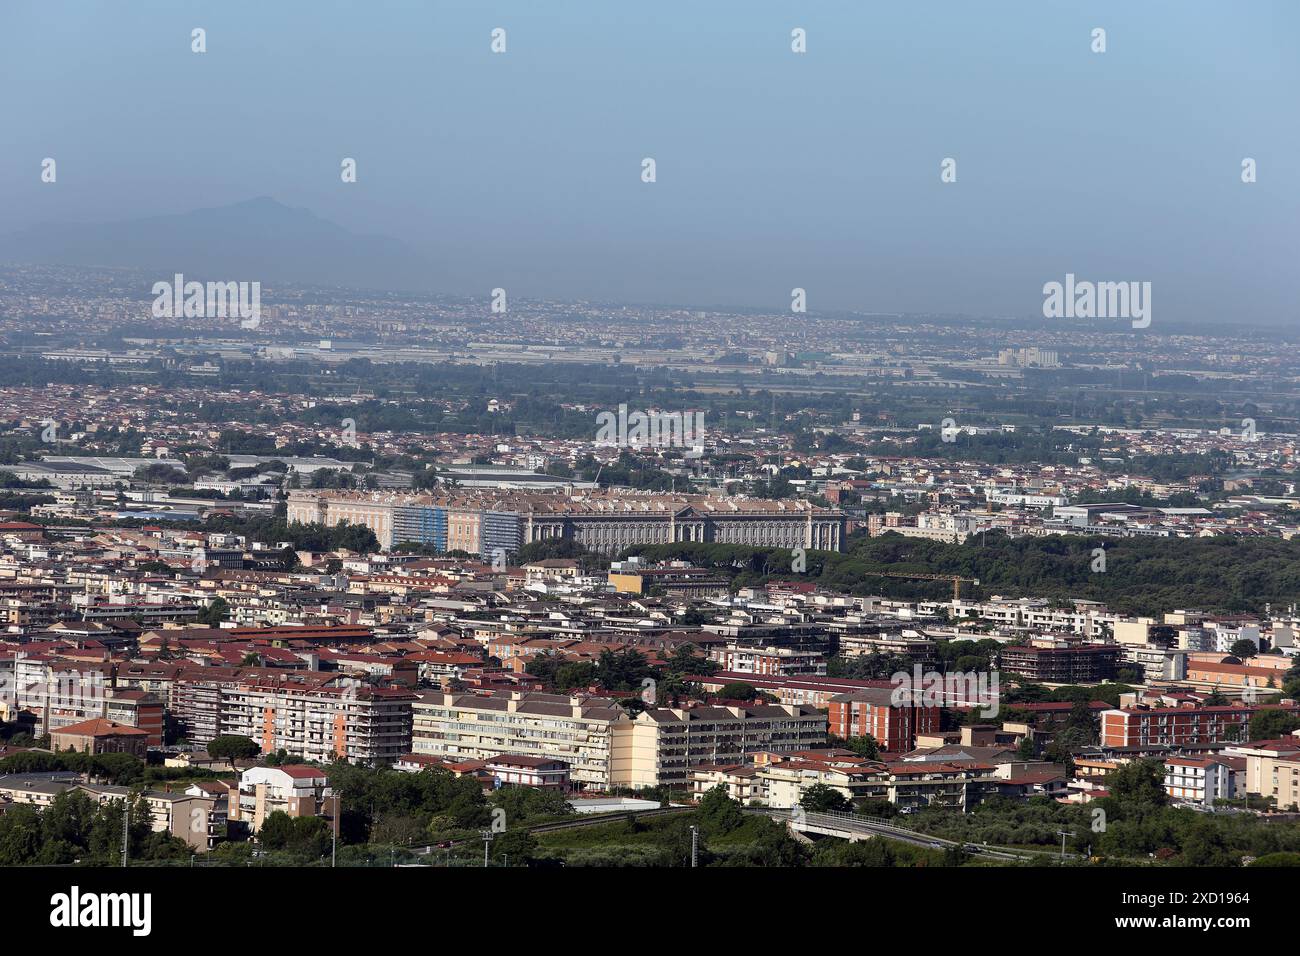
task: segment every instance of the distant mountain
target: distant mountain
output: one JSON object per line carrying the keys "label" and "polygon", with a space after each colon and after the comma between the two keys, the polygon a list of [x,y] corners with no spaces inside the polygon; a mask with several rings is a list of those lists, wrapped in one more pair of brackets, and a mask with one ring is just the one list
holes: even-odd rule
{"label": "distant mountain", "polygon": [[366,288],[426,291],[431,288],[431,263],[400,241],[383,237],[357,235],[304,209],[290,207],[266,196],[226,206],[200,209],[180,214],[96,224],[46,224],[0,237],[0,262],[112,267],[157,271],[162,279],[178,271],[195,280],[285,282]]}

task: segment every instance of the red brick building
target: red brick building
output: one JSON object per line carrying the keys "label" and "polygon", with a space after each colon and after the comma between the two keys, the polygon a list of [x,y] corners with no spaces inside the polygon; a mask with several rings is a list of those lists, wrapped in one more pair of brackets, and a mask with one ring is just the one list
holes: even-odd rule
{"label": "red brick building", "polygon": [[897,705],[892,702],[893,690],[885,688],[865,688],[833,697],[829,701],[829,732],[845,739],[870,734],[884,751],[903,752],[914,749],[917,733],[933,733],[940,729],[940,706]]}
{"label": "red brick building", "polygon": [[[1235,704],[1220,706],[1115,709],[1104,711],[1101,716],[1101,745],[1107,747],[1138,747],[1156,745],[1173,746],[1224,742],[1235,739],[1245,740],[1251,716],[1267,707]],[[1282,708],[1294,712],[1298,705],[1288,704]]]}
{"label": "red brick building", "polygon": [[124,690],[115,692],[105,701],[105,717],[116,722],[135,727],[147,733],[147,745],[151,747],[161,747],[164,742],[165,707],[161,699],[149,692],[137,690]]}

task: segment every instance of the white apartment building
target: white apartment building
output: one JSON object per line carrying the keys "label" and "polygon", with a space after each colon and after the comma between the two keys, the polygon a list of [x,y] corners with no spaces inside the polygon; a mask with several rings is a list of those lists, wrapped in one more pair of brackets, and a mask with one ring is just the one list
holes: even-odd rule
{"label": "white apartment building", "polygon": [[[1231,799],[1238,795],[1238,784],[1233,767],[1224,761],[1208,757],[1169,757],[1164,761],[1165,775],[1165,789],[1170,799],[1179,802],[1213,806],[1217,799]],[[1244,793],[1244,779],[1240,784],[1240,790]]]}
{"label": "white apartment building", "polygon": [[229,820],[247,822],[253,832],[258,831],[269,814],[280,811],[292,817],[319,816],[337,819],[337,799],[329,784],[326,773],[319,768],[302,765],[288,765],[277,767],[252,767],[241,774],[237,791],[231,793],[229,803]]}
{"label": "white apartment building", "polygon": [[338,758],[365,765],[391,766],[398,758],[411,751],[412,705],[417,699],[414,693],[399,688],[360,686],[315,686],[283,683],[274,679],[244,682],[220,688],[220,733],[250,736],[267,754],[283,750],[309,760],[325,763]]}
{"label": "white apartment building", "polygon": [[1260,644],[1260,635],[1259,626],[1252,624],[1236,624],[1224,622],[1210,621],[1205,623],[1205,628],[1212,640],[1212,650],[1218,653],[1228,653],[1233,645],[1240,640],[1250,640],[1258,650]]}
{"label": "white apartment building", "polygon": [[1072,634],[1093,638],[1105,637],[1112,629],[1117,618],[1108,612],[1103,605],[1084,601],[1073,602],[1073,607],[1068,609],[1053,607],[1047,600],[1030,598],[995,598],[989,601],[979,602],[959,600],[948,605],[956,618],[973,618],[991,622],[1007,628]]}
{"label": "white apartment building", "polygon": [[794,647],[780,647],[774,646],[760,647],[730,644],[725,647],[711,650],[708,657],[720,664],[722,671],[767,676],[826,675],[825,655],[819,650]]}

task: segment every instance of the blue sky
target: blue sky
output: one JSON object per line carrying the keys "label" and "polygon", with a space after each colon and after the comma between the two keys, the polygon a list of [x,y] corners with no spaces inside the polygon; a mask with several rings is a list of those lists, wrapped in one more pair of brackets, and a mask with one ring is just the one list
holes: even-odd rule
{"label": "blue sky", "polygon": [[[792,286],[806,287],[810,309],[1032,314],[1041,308],[1043,283],[1064,277],[1152,281],[1155,322],[1294,323],[1300,316],[1300,5],[1293,0],[1098,2],[856,2],[533,0],[518,3],[253,0],[48,3],[8,0],[0,8],[0,232],[40,223],[138,218],[269,195],[359,231],[397,237],[436,258],[452,293],[475,294],[503,285],[514,295],[787,309]],[[1239,166],[1244,156],[1258,160],[1259,182],[1243,185]],[[40,160],[57,158],[59,183],[40,183]],[[339,161],[357,158],[359,182],[340,183]],[[489,52],[492,28],[507,29],[508,53]],[[790,52],[791,28],[807,29],[808,53]],[[208,53],[190,52],[190,30],[206,28]],[[942,158],[957,159],[957,183],[939,182]],[[1090,51],[1092,28],[1107,29],[1107,53]],[[641,183],[641,159],[656,159],[658,182]]]}

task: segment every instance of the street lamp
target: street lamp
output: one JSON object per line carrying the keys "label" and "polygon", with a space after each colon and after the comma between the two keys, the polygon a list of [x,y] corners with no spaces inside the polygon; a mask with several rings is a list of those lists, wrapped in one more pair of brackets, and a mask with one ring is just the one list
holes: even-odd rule
{"label": "street lamp", "polygon": [[1057,832],[1061,837],[1061,861],[1064,862],[1065,858],[1065,844],[1067,835],[1071,837],[1075,835],[1073,831],[1058,830]]}

